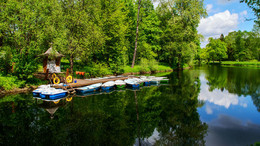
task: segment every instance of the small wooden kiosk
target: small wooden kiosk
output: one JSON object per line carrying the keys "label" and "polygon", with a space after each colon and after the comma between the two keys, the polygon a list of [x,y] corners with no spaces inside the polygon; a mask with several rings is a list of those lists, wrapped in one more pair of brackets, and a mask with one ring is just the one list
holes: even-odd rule
{"label": "small wooden kiosk", "polygon": [[46,73],[48,68],[49,71],[47,72],[52,73],[60,73],[61,71],[60,66],[61,58],[65,56],[59,53],[51,47],[46,51],[46,52],[40,55],[44,57],[43,62],[43,72]]}

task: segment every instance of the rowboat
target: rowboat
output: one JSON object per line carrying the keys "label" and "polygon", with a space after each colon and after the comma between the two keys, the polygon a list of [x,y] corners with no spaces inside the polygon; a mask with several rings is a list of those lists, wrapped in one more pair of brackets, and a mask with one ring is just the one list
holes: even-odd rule
{"label": "rowboat", "polygon": [[102,85],[101,84],[101,89],[105,91],[107,91],[113,89],[114,85],[115,87],[115,82],[113,81],[109,81],[107,82]]}
{"label": "rowboat", "polygon": [[132,88],[139,88],[140,87],[140,83],[138,82],[134,79],[127,79],[125,80],[124,80],[127,85]]}
{"label": "rowboat", "polygon": [[75,88],[76,92],[83,94],[89,92],[93,92],[99,90],[102,84],[103,83],[98,83],[96,84],[95,84],[87,86],[81,87],[76,89]]}

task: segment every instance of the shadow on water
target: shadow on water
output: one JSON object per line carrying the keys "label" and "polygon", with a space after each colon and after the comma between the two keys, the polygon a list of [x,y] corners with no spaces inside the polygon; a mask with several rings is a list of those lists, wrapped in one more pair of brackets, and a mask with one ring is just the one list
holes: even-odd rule
{"label": "shadow on water", "polygon": [[[101,94],[75,97],[70,101],[62,100],[58,103],[42,102],[36,101],[31,94],[22,94],[5,97],[0,100],[0,145],[205,145],[208,129],[208,125],[200,120],[200,115],[197,108],[204,106],[205,102],[197,100],[201,90],[200,71],[197,69],[188,71],[174,72],[169,75],[170,81],[169,86],[149,86],[136,91],[130,90],[115,91],[108,94]],[[248,79],[237,73],[239,71],[230,71],[224,68],[219,74],[215,73],[217,69],[213,68],[209,68],[205,73],[211,90],[223,88],[231,93],[235,93],[239,95],[251,95],[253,99],[256,94],[254,103],[259,106],[259,88],[254,87],[254,83],[258,84],[258,81],[248,81]],[[234,75],[239,81],[233,79]],[[252,76],[249,72],[247,76]]]}

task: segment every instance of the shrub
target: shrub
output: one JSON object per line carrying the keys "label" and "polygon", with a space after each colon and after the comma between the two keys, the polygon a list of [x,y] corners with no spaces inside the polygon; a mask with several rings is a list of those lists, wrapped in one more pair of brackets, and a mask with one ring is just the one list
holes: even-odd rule
{"label": "shrub", "polygon": [[157,71],[158,71],[158,62],[154,59],[152,60],[150,60],[148,64],[149,66],[149,68],[152,72]]}
{"label": "shrub", "polygon": [[151,71],[150,70],[149,65],[149,61],[146,59],[142,58],[140,62],[140,72],[142,73]]}
{"label": "shrub", "polygon": [[7,90],[11,90],[15,88],[17,88],[24,87],[25,85],[25,81],[23,81],[17,80],[19,79],[15,76],[0,76],[0,89]]}
{"label": "shrub", "polygon": [[112,74],[112,73],[109,69],[107,65],[102,63],[97,63],[99,64],[93,64],[92,68],[91,68],[89,73],[91,77],[97,77],[107,75]]}

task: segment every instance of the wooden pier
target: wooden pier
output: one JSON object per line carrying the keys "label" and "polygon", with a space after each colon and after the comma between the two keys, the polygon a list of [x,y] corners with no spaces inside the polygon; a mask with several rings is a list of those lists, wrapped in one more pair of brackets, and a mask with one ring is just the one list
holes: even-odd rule
{"label": "wooden pier", "polygon": [[74,79],[75,82],[75,80],[78,82],[74,83],[70,83],[66,85],[68,86],[54,85],[52,86],[55,88],[60,88],[70,91],[70,90],[74,90],[74,88],[76,88],[90,85],[98,83],[104,83],[109,81],[124,80],[132,77],[114,77],[116,78],[100,79],[91,80],[79,79]]}

